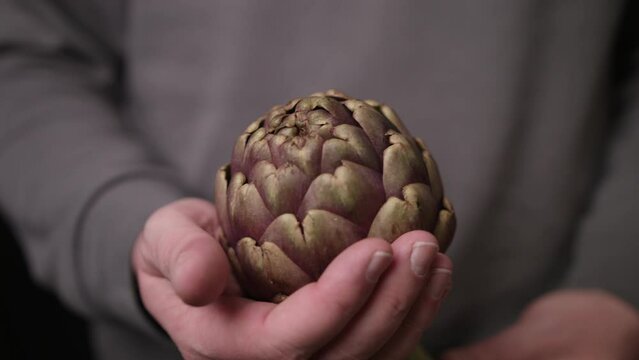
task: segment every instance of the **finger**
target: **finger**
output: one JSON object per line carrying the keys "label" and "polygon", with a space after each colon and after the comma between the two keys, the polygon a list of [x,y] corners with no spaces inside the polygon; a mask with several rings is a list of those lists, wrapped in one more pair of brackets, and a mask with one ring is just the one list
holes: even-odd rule
{"label": "finger", "polygon": [[366,239],[357,242],[338,255],[330,264],[317,282],[309,284],[295,292],[273,310],[266,319],[265,326],[276,338],[285,339],[293,349],[286,349],[310,353],[321,347],[338,334],[365,303],[375,287],[380,277],[392,262],[392,247],[383,239]]}
{"label": "finger", "polygon": [[420,294],[419,298],[413,306],[401,326],[390,341],[375,355],[375,359],[406,359],[415,349],[418,345],[424,330],[428,328],[434,319],[442,302],[445,298],[451,286],[452,262],[446,255],[439,253],[431,268],[432,268],[428,281]]}
{"label": "finger", "polygon": [[142,246],[143,257],[151,274],[163,277],[169,280],[175,292],[185,303],[196,306],[206,304],[218,297],[223,291],[227,283],[230,271],[228,261],[223,248],[211,233],[218,224],[215,210],[211,203],[195,199],[186,199],[168,205],[154,213],[147,222],[143,234],[143,241],[146,246]]}
{"label": "finger", "polygon": [[393,265],[386,273],[365,307],[361,310],[336,341],[328,345],[322,352],[320,358],[369,358],[392,337],[394,333],[399,327],[420,293],[426,280],[426,276],[438,252],[437,242],[433,235],[423,231],[412,231],[401,236],[392,243],[394,257]]}

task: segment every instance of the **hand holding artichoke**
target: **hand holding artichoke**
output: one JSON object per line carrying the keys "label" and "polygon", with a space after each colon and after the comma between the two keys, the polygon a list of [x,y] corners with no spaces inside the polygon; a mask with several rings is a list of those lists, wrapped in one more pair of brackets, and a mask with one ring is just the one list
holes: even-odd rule
{"label": "hand holding artichoke", "polygon": [[451,203],[445,198],[437,166],[426,146],[418,139],[413,138],[392,109],[375,101],[354,99],[338,92],[329,90],[277,106],[251,124],[237,141],[230,164],[220,168],[216,178],[215,196],[223,231],[221,236],[237,278],[249,296],[260,300],[279,301],[304,285],[317,279],[331,261],[348,246],[365,237],[379,237],[391,242],[405,232],[419,229],[431,232],[437,237],[441,251],[445,250],[451,241],[455,230],[455,216]]}

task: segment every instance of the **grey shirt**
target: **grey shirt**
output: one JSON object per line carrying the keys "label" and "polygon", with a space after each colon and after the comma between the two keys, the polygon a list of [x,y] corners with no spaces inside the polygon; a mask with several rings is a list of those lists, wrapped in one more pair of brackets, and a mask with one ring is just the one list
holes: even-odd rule
{"label": "grey shirt", "polygon": [[67,305],[92,320],[96,352],[104,359],[177,358],[175,348],[150,325],[136,302],[129,261],[131,247],[148,215],[160,206],[187,194],[211,199],[214,171],[229,159],[233,141],[243,128],[272,105],[328,88],[337,88],[356,97],[378,99],[394,107],[413,134],[425,140],[438,160],[448,194],[458,211],[458,233],[449,253],[455,263],[454,290],[424,342],[430,349],[439,350],[486,336],[509,324],[529,301],[550,290],[567,287],[605,288],[639,307],[638,264],[639,246],[639,166],[639,83],[633,71],[638,61],[637,35],[624,32],[636,18],[632,1],[591,0],[571,1],[304,1],[88,1],[0,0],[0,209],[17,231],[32,273],[42,285],[55,291]]}

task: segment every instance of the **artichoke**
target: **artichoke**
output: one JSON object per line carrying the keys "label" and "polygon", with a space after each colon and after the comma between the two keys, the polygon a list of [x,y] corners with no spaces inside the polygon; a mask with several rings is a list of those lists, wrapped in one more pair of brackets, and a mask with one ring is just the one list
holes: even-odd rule
{"label": "artichoke", "polygon": [[390,107],[373,100],[357,100],[332,89],[277,106],[248,126],[236,143],[230,164],[220,168],[216,176],[215,199],[222,227],[222,240],[237,278],[247,295],[255,299],[278,302],[302,286],[317,279],[332,259],[352,243],[367,237],[379,237],[391,242],[405,232],[420,229],[432,232],[438,240],[441,249],[445,250],[453,238],[456,222],[452,205],[444,195],[437,165],[423,142],[411,136],[396,114]]}

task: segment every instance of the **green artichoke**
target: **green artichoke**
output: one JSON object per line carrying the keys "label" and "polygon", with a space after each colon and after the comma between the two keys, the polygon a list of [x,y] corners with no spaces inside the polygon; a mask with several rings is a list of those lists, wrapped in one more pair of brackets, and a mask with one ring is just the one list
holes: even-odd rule
{"label": "green artichoke", "polygon": [[235,146],[230,165],[221,167],[216,176],[215,197],[223,232],[221,236],[236,276],[246,293],[252,298],[277,302],[304,285],[317,279],[329,263],[344,249],[358,240],[368,237],[379,237],[391,242],[403,233],[418,229],[432,232],[438,240],[441,249],[445,250],[453,238],[456,222],[452,204],[445,198],[437,165],[423,142],[411,136],[396,114],[391,108],[376,101],[355,99],[333,90],[278,105],[251,124],[239,138]]}

